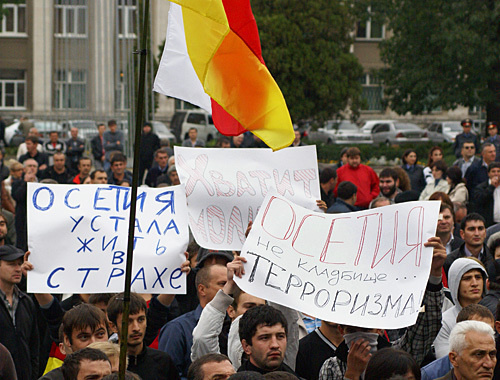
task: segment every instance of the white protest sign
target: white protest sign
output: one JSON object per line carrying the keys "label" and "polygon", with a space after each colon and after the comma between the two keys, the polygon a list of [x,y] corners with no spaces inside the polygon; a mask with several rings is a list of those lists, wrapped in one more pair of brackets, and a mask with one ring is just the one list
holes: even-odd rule
{"label": "white protest sign", "polygon": [[244,234],[249,221],[253,220],[269,189],[273,188],[281,195],[308,209],[317,209],[316,200],[321,199],[319,184],[316,150],[315,146],[309,146],[289,148],[274,152],[270,149],[208,149],[176,147],[175,152],[176,167],[181,183],[186,186],[190,228],[198,244],[209,249],[232,250],[240,250],[245,240]]}
{"label": "white protest sign", "polygon": [[[120,292],[124,290],[131,189],[112,185],[54,185],[29,183],[27,199],[28,215],[28,244],[31,254],[29,259],[35,268],[28,275],[28,291],[35,293],[105,293]],[[180,266],[185,260],[184,252],[188,243],[187,213],[184,186],[154,189],[138,188],[132,280],[132,290],[139,293],[153,293],[182,294],[186,292],[185,275],[181,273]]]}
{"label": "white protest sign", "polygon": [[412,202],[345,214],[330,214],[316,213],[298,206],[276,194],[268,194],[240,254],[247,259],[244,277],[235,281],[241,289],[251,294],[298,310],[327,321],[370,328],[401,328],[415,323],[429,275],[433,252],[422,244],[435,234],[440,202]]}

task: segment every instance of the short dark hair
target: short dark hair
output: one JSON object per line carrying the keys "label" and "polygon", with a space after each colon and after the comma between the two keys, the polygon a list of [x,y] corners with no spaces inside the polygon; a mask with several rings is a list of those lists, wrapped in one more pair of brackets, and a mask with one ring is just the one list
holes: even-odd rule
{"label": "short dark hair", "polygon": [[107,173],[106,172],[106,171],[101,169],[97,169],[93,171],[90,173],[90,177],[93,181],[95,179],[95,175],[99,172]]}
{"label": "short dark hair", "polygon": [[435,169],[438,170],[442,171],[443,175],[443,179],[446,175],[446,172],[448,168],[448,167],[445,161],[443,160],[439,160],[434,162],[430,165],[431,169],[433,168],[437,168]]}
{"label": "short dark hair", "polygon": [[154,153],[154,157],[156,158],[159,154],[164,153],[162,154],[167,154],[168,157],[168,151],[165,147],[157,149]]}
{"label": "short dark hair", "polygon": [[98,123],[97,128],[98,129],[100,128],[98,127],[105,126],[107,125],[105,123]]}
{"label": "short dark hair", "polygon": [[[126,369],[124,379],[127,380],[143,380],[139,377],[140,376],[136,374],[127,370]],[[113,373],[111,374],[106,376],[101,380],[119,380],[119,374],[117,373]]]}
{"label": "short dark hair", "polygon": [[486,318],[490,319],[494,322],[494,317],[491,311],[486,307],[482,305],[476,304],[471,304],[461,309],[456,318],[456,323],[463,322],[461,321],[471,320],[473,316],[477,316],[481,318]]}
{"label": "short dark hair", "polygon": [[405,351],[399,349],[389,348],[384,348],[373,354],[367,365],[364,380],[386,380],[390,379],[395,375],[406,375],[410,370],[417,380],[421,380],[421,372],[419,366],[411,355]]}
{"label": "short dark hair", "polygon": [[116,120],[112,119],[110,120],[109,120],[107,124],[108,124],[108,127],[112,125],[117,125],[117,124]]}
{"label": "short dark hair", "polygon": [[446,171],[446,177],[450,179],[454,185],[456,185],[463,182],[463,178],[461,169],[459,167],[455,166],[450,166]]}
{"label": "short dark hair", "polygon": [[88,160],[92,163],[92,159],[90,157],[86,156],[83,156],[79,158],[78,163],[80,164],[81,161]]}
{"label": "short dark hair", "polygon": [[392,168],[385,168],[380,172],[379,177],[380,178],[385,178],[392,177],[395,183],[399,178],[398,174],[396,170]]}
{"label": "short dark hair", "polygon": [[361,152],[359,148],[355,147],[351,147],[346,150],[347,157],[351,157],[360,156],[361,154]]}
{"label": "short dark hair", "polygon": [[111,364],[108,358],[105,353],[99,350],[87,347],[72,353],[66,357],[62,366],[61,367],[62,372],[65,380],[72,380],[77,379],[80,370],[81,362],[85,360],[92,361],[101,361],[108,362],[111,369]]}
{"label": "short dark hair", "polygon": [[217,353],[210,353],[200,357],[190,364],[187,374],[187,380],[204,380],[204,374],[202,366],[207,363],[213,363],[211,362],[220,363],[226,361],[230,362],[229,358],[225,355]]}
{"label": "short dark hair", "polygon": [[[114,324],[117,325],[117,319],[120,314],[123,314],[123,309],[124,293],[120,293],[115,295],[109,300],[107,310],[108,319]],[[132,315],[136,314],[143,310],[147,312],[147,303],[142,297],[135,293],[130,293],[130,305],[129,314]]]}
{"label": "short dark hair", "polygon": [[330,181],[331,178],[336,179],[337,177],[336,170],[330,167],[325,167],[321,172],[319,177],[321,185],[322,184],[324,184]]}
{"label": "short dark hair", "polygon": [[260,305],[252,308],[245,312],[241,318],[239,324],[239,334],[240,340],[245,340],[248,345],[252,345],[252,338],[260,325],[269,326],[273,326],[277,324],[281,324],[285,330],[285,334],[288,334],[288,328],[286,319],[281,311],[269,305]]}
{"label": "short dark hair", "polygon": [[97,294],[92,294],[89,296],[88,303],[95,305],[99,303],[104,303],[107,305],[112,297],[116,294],[112,293],[95,293]]}
{"label": "short dark hair", "polygon": [[337,195],[339,199],[345,200],[350,199],[353,195],[357,193],[357,187],[352,182],[348,181],[342,181],[338,186],[337,191]]}
{"label": "short dark hair", "polygon": [[[489,246],[489,249],[493,257],[495,256],[495,252],[498,247],[500,247],[500,238],[497,238],[493,240]],[[1,213],[0,215],[1,217]]]}
{"label": "short dark hair", "polygon": [[125,155],[120,152],[116,151],[113,155],[110,162],[112,166],[115,162],[122,162],[126,163],[127,161],[127,159]]}
{"label": "short dark hair", "polygon": [[39,138],[36,136],[27,136],[25,139],[25,141],[30,141],[34,143],[34,144],[38,144],[39,142]]}
{"label": "short dark hair", "polygon": [[488,174],[492,169],[496,168],[500,168],[500,162],[495,162],[497,161],[490,163],[488,166]]}
{"label": "short dark hair", "polygon": [[197,128],[193,127],[190,127],[188,131],[188,133],[193,130],[197,132],[198,132]]}
{"label": "short dark hair", "polygon": [[100,309],[93,305],[83,303],[77,306],[76,306],[65,313],[62,320],[63,331],[64,335],[68,337],[69,342],[72,343],[72,333],[74,329],[82,330],[88,327],[94,332],[101,325],[107,329],[107,319],[105,313]]}
{"label": "short dark hair", "polygon": [[468,221],[482,221],[485,226],[486,226],[486,223],[484,217],[477,213],[473,212],[473,213],[468,214],[463,218],[461,222],[460,229],[465,231],[466,226]]}
{"label": "short dark hair", "polygon": [[205,285],[203,286],[208,287],[211,279],[211,269],[214,265],[210,265],[208,266],[204,266],[197,271],[195,279],[195,284],[197,290],[200,284]]}

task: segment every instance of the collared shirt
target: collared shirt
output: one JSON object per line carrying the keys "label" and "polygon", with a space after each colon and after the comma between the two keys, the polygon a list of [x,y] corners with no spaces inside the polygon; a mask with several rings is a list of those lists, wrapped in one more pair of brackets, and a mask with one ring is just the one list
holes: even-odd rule
{"label": "collared shirt", "polygon": [[450,233],[450,238],[446,244],[445,246],[447,254],[448,255],[450,254],[452,250],[451,245],[452,241],[454,240],[454,236],[453,233]]}
{"label": "collared shirt", "polygon": [[14,326],[16,325],[15,316],[19,301],[19,292],[18,288],[14,285],[12,301],[13,300],[12,306],[9,302],[5,293],[0,289],[0,295],[6,307],[8,312],[12,319]]}
{"label": "collared shirt", "polygon": [[312,318],[306,315],[302,315],[302,319],[307,330],[308,334],[312,332],[321,326],[321,319],[316,318]]}
{"label": "collared shirt", "polygon": [[[466,245],[464,245],[464,250],[466,257],[476,257],[476,256],[471,253],[468,249]],[[484,245],[483,247],[479,253],[477,257],[477,259],[481,261],[482,261],[482,257],[484,254]]]}
{"label": "collared shirt", "polygon": [[467,170],[472,164],[474,161],[475,156],[472,156],[468,161],[463,158],[463,163],[461,167],[462,172],[462,176],[465,176],[465,174]]}

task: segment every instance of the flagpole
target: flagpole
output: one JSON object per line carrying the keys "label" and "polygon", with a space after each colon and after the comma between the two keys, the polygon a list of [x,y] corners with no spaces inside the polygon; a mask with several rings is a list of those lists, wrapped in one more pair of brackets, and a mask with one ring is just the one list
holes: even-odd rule
{"label": "flagpole", "polygon": [[140,66],[138,82],[139,83],[136,98],[136,119],[134,146],[133,165],[133,176],[131,192],[131,199],[128,240],[126,266],[124,294],[123,304],[122,325],[120,338],[119,380],[125,380],[126,363],[128,344],[128,331],[130,304],[131,281],[133,257],[135,224],[137,196],[137,189],[139,181],[139,161],[142,125],[144,116],[144,103],[145,81],[147,50],[147,33],[149,26],[149,0],[144,0],[144,8],[140,48],[143,48],[134,52],[134,54],[140,54]]}

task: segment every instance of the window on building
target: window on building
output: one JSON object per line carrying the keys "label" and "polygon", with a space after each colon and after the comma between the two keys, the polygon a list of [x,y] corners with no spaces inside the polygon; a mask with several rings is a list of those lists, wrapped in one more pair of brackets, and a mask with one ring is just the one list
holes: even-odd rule
{"label": "window on building", "polygon": [[363,97],[366,102],[366,106],[364,110],[373,111],[383,111],[382,101],[383,93],[383,89],[377,77],[371,74],[365,73],[361,79],[361,82],[363,90]]}
{"label": "window on building", "polygon": [[129,99],[129,89],[123,72],[121,72],[118,79],[118,83],[115,89],[115,108],[118,110],[128,110],[130,106]]}
{"label": "window on building", "polygon": [[[380,22],[371,18],[367,20],[362,22],[357,22],[356,35],[356,39],[375,40],[380,40],[385,38],[385,26]],[[373,12],[370,6],[367,11],[371,14]]]}
{"label": "window on building", "polygon": [[0,70],[0,109],[26,109],[26,72],[23,70]]}
{"label": "window on building", "polygon": [[17,36],[22,35],[26,36],[26,5],[23,0],[18,3],[3,3],[3,9],[4,15],[2,19],[0,33],[2,36],[7,35],[13,35]]}
{"label": "window on building", "polygon": [[136,38],[137,12],[136,0],[118,0],[117,12],[117,18],[118,36],[121,38]]}
{"label": "window on building", "polygon": [[87,5],[86,0],[56,0],[55,5],[55,37],[87,37]]}
{"label": "window on building", "polygon": [[57,70],[55,77],[55,103],[54,107],[58,109],[85,109],[87,105],[87,72],[84,70]]}

